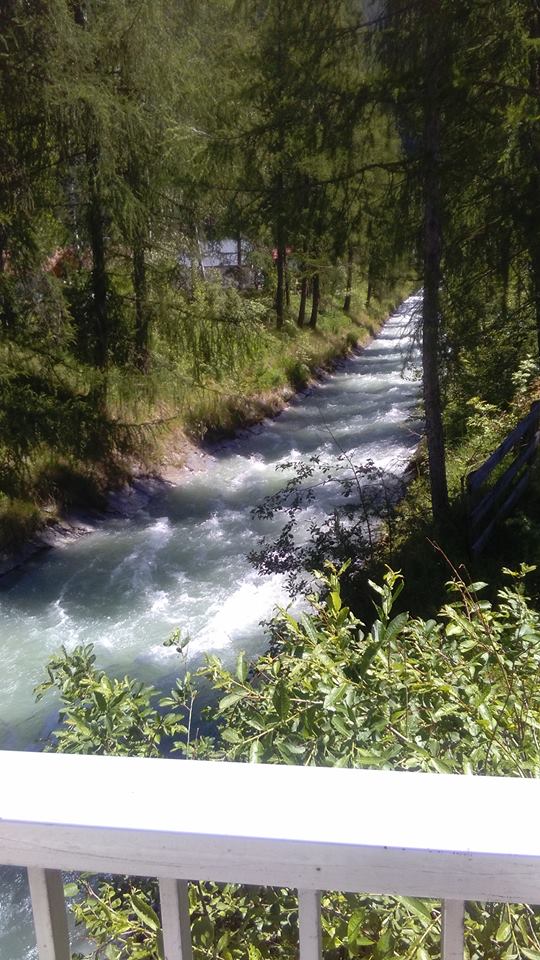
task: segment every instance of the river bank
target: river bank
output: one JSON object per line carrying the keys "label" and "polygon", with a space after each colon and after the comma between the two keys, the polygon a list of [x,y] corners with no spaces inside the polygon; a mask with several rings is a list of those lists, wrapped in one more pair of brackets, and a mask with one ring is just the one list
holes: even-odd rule
{"label": "river bank", "polygon": [[[349,315],[330,311],[322,317],[319,328],[312,332],[308,351],[304,348],[293,361],[289,350],[285,352],[274,373],[283,381],[272,388],[250,393],[223,394],[221,420],[207,410],[208,417],[188,427],[173,419],[146,452],[144,461],[133,460],[107,465],[89,486],[82,484],[77,492],[75,505],[71,507],[60,501],[50,500],[44,504],[15,500],[0,512],[0,579],[18,570],[37,555],[59,544],[67,543],[94,532],[99,525],[112,517],[132,518],[155,497],[165,492],[168,485],[178,483],[185,471],[204,469],[205,456],[211,456],[216,445],[234,438],[238,433],[279,415],[296,396],[301,396],[319,383],[347,357],[361,352],[372,342],[388,316],[409,290],[406,284],[401,284],[387,300],[373,302],[370,309],[356,307]],[[2,518],[9,532],[8,543],[2,542]]]}

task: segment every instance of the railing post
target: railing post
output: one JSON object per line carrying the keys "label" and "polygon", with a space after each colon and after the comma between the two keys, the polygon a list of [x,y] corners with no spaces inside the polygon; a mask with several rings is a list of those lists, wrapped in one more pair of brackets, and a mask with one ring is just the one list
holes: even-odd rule
{"label": "railing post", "polygon": [[319,891],[305,890],[298,890],[299,914],[299,954],[300,960],[322,960],[321,902],[321,895]]}
{"label": "railing post", "polygon": [[160,878],[159,887],[164,953],[165,960],[192,960],[191,924],[189,910],[188,882],[165,878]]}
{"label": "railing post", "polygon": [[464,954],[464,901],[444,900],[442,906],[442,947],[441,956],[442,960],[463,960]]}
{"label": "railing post", "polygon": [[31,867],[28,871],[28,875],[37,945],[39,960],[70,960],[71,955],[62,876],[61,871]]}

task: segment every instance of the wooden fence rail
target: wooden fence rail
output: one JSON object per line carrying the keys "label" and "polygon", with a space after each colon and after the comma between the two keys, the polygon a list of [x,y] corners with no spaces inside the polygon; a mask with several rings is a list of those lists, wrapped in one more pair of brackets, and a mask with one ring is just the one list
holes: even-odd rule
{"label": "wooden fence rail", "polygon": [[296,888],[298,896],[299,960],[322,960],[321,890],[426,898],[441,901],[441,960],[464,960],[464,901],[540,904],[539,780],[346,769],[38,753],[0,752],[0,863],[28,869],[39,960],[69,960],[71,951],[64,899],[62,870],[159,878],[160,921],[165,960],[193,960],[187,883],[192,880]]}
{"label": "wooden fence rail", "polygon": [[[532,405],[530,412],[505,439],[483,464],[480,468],[468,474],[465,481],[468,505],[469,538],[473,555],[479,555],[492,534],[497,523],[509,514],[524,492],[529,481],[530,468],[535,458],[540,441],[540,400]],[[514,458],[492,486],[487,485],[495,469],[500,466],[505,458],[513,452]]]}

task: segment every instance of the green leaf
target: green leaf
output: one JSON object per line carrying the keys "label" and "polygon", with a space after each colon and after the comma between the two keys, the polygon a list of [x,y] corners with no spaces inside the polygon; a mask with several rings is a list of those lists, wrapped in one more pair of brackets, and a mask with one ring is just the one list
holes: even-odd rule
{"label": "green leaf", "polygon": [[357,946],[370,945],[374,943],[374,941],[366,937],[363,933],[362,928],[365,922],[365,910],[355,910],[349,920],[347,932],[347,939],[349,946]]}
{"label": "green leaf", "polygon": [[220,954],[225,949],[226,949],[230,941],[231,935],[230,931],[226,930],[220,937],[216,945],[216,952]]}
{"label": "green leaf", "polygon": [[341,610],[342,603],[339,591],[333,590],[330,594],[330,598],[334,611],[337,613]]}
{"label": "green leaf", "polygon": [[520,947],[520,951],[523,956],[529,960],[540,960],[540,952],[531,950],[524,947]]}
{"label": "green leaf", "polygon": [[237,658],[236,673],[237,678],[241,683],[245,683],[248,673],[248,666],[245,660],[245,653],[246,652],[242,651]]}
{"label": "green leaf", "polygon": [[432,921],[432,911],[425,902],[419,899],[404,896],[399,898],[401,902],[405,905],[414,913],[421,918],[427,920],[430,924]]}
{"label": "green leaf", "polygon": [[207,914],[204,914],[193,923],[193,928],[194,939],[200,939],[204,946],[208,946],[214,942],[215,928],[213,921]]}
{"label": "green leaf", "polygon": [[[374,659],[384,642],[384,632],[383,633],[382,637],[378,637],[377,641],[368,645],[358,665],[357,672],[360,677],[364,676],[371,665]],[[373,628],[373,633],[378,626],[377,634],[379,634],[381,625],[376,623]]]}
{"label": "green leaf", "polygon": [[282,682],[278,682],[272,697],[272,703],[279,717],[283,720],[288,716],[290,707],[290,698],[287,690],[285,686]]}
{"label": "green leaf", "polygon": [[502,922],[499,926],[495,935],[495,940],[498,942],[504,942],[510,938],[511,932],[511,925],[507,922]]}
{"label": "green leaf", "polygon": [[331,709],[344,697],[347,691],[347,685],[343,683],[335,686],[326,696],[323,703],[323,709]]}
{"label": "green leaf", "polygon": [[305,751],[305,747],[300,747],[288,741],[280,742],[279,741],[275,744],[275,748],[285,763],[296,763],[297,761],[298,753],[303,754]]}
{"label": "green leaf", "polygon": [[101,711],[105,713],[107,709],[107,701],[102,692],[96,690],[94,692],[94,696],[98,707]]}
{"label": "green leaf", "polygon": [[261,741],[258,739],[252,743],[250,747],[249,760],[250,763],[257,763],[261,762],[263,751],[263,747]]}
{"label": "green leaf", "polygon": [[73,714],[68,714],[67,719],[84,737],[93,738],[94,734],[90,727],[83,721],[80,718]]}
{"label": "green leaf", "polygon": [[131,902],[134,911],[145,926],[154,931],[160,930],[160,921],[152,907],[140,897],[135,894],[131,894]]}
{"label": "green leaf", "polygon": [[345,737],[349,737],[351,733],[351,729],[347,725],[344,720],[339,714],[332,715],[331,723],[334,728]]}
{"label": "green leaf", "polygon": [[74,882],[69,882],[71,883],[64,884],[64,895],[67,899],[75,896],[78,894],[79,890],[78,884]]}
{"label": "green leaf", "polygon": [[228,709],[246,697],[247,693],[244,691],[239,691],[228,694],[220,700],[218,710],[222,712]]}
{"label": "green leaf", "polygon": [[231,728],[226,728],[220,731],[221,739],[229,743],[234,744],[241,742],[241,737],[239,733],[235,730]]}
{"label": "green leaf", "polygon": [[407,623],[409,618],[409,614],[405,612],[397,615],[391,620],[386,629],[386,642],[389,642],[396,637]]}
{"label": "green leaf", "polygon": [[454,769],[446,762],[441,760],[438,758],[433,757],[431,761],[438,773],[446,774],[455,773]]}

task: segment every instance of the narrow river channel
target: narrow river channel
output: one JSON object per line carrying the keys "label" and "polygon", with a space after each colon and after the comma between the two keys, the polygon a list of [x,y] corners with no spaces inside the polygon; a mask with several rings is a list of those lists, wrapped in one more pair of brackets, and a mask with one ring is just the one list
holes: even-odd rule
{"label": "narrow river channel", "polygon": [[[59,546],[33,561],[21,573],[0,583],[0,745],[5,749],[35,749],[49,727],[51,708],[36,709],[32,690],[43,677],[45,660],[63,644],[72,649],[78,643],[94,642],[100,665],[116,673],[126,672],[149,681],[164,681],[177,668],[177,655],[162,643],[177,626],[190,635],[189,656],[196,664],[206,652],[217,652],[228,662],[243,648],[250,656],[261,652],[265,640],[258,622],[270,615],[277,604],[287,604],[286,588],[280,576],[260,577],[245,558],[269,524],[252,518],[252,508],[285,483],[283,473],[275,471],[278,463],[318,455],[329,458],[345,451],[357,464],[368,460],[395,473],[403,471],[418,441],[419,421],[414,418],[421,391],[413,338],[420,298],[410,297],[387,322],[369,348],[345,361],[341,368],[303,396],[297,397],[281,415],[212,450],[200,471],[185,474],[180,483],[153,500],[135,518],[106,520],[91,535]],[[0,874],[0,960],[22,960],[33,956],[31,923],[22,875],[12,870]],[[310,520],[323,515],[332,507],[326,498],[310,509]]]}

